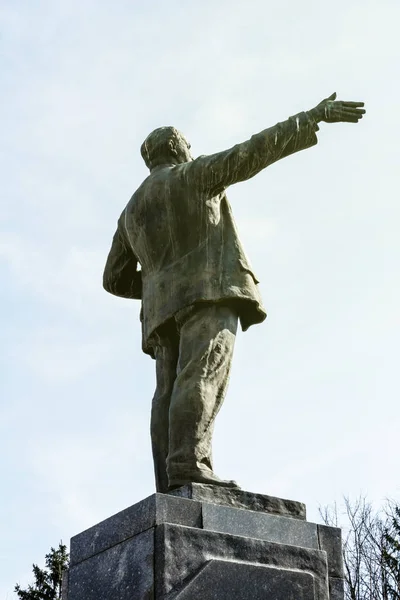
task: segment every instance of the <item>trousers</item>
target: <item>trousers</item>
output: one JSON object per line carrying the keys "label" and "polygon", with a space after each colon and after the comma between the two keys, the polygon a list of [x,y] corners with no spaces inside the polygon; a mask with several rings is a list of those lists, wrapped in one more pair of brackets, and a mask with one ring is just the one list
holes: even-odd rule
{"label": "trousers", "polygon": [[151,439],[157,492],[166,493],[176,480],[187,482],[196,481],[196,474],[213,474],[212,437],[215,419],[223,402],[228,384],[238,323],[238,314],[234,307],[227,304],[209,303],[198,303],[182,310],[155,334],[152,345],[156,363],[156,390],[152,401],[151,420]]}

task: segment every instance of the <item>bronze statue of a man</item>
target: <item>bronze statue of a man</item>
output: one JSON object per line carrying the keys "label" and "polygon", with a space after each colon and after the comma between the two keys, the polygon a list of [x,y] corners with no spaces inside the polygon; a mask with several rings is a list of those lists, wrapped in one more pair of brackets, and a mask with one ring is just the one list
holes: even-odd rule
{"label": "bronze statue of a man", "polygon": [[207,483],[235,487],[236,482],[220,480],[213,472],[211,449],[213,426],[227,387],[238,321],[244,330],[266,318],[257,286],[258,282],[239,239],[226,191],[230,185],[249,179],[274,162],[317,143],[318,122],[358,122],[365,112],[362,102],[339,102],[334,94],[309,111],[300,113],[225,151],[192,159],[190,145],[182,134],[173,127],[162,127],[152,132],[143,143],[140,151],[151,173],[135,192],[120,216],[104,272],[103,286],[109,293],[126,298],[140,299],[144,351],[155,358],[157,383],[151,414],[151,435],[157,492],[165,492],[190,482]]}

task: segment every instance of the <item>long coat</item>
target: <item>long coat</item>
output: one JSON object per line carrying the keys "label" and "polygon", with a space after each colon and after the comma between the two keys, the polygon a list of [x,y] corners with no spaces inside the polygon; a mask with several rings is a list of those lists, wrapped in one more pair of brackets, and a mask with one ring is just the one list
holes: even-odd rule
{"label": "long coat", "polygon": [[105,268],[103,282],[104,288],[114,295],[142,300],[143,348],[147,347],[153,332],[181,309],[196,302],[207,301],[216,302],[236,300],[243,331],[253,324],[262,322],[266,316],[258,289],[258,282],[239,239],[232,213],[225,191],[228,186],[250,178],[272,163],[295,152],[316,145],[318,126],[303,112],[255,135],[248,140],[224,151],[181,164],[162,165],[154,169],[135,192],[120,216]]}

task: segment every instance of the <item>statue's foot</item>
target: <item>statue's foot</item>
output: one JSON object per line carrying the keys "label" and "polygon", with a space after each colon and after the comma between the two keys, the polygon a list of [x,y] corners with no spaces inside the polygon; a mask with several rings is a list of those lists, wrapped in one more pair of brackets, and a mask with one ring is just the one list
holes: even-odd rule
{"label": "statue's foot", "polygon": [[200,472],[195,472],[192,476],[188,476],[183,478],[177,478],[169,480],[169,485],[168,492],[192,483],[197,483],[227,487],[232,488],[241,489],[239,485],[235,481],[231,480],[223,480],[211,473],[206,475]]}

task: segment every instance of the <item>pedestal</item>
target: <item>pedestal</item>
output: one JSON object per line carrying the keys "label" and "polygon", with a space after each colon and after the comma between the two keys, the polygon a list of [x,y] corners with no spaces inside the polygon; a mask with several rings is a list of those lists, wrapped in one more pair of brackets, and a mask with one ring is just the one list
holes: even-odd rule
{"label": "pedestal", "polygon": [[192,484],[167,495],[155,494],[72,538],[70,569],[64,583],[63,600],[233,600],[344,600],[340,529],[310,523],[305,520],[305,506],[300,503],[221,487]]}

